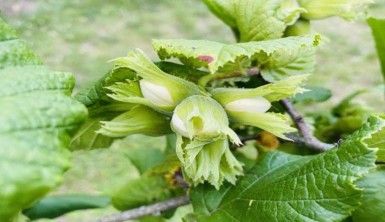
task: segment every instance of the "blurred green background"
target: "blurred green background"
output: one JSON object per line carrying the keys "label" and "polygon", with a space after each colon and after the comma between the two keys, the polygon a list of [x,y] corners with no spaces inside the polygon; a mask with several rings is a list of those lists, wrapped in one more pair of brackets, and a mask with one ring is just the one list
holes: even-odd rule
{"label": "blurred green background", "polygon": [[[124,56],[130,48],[141,48],[155,59],[157,59],[151,48],[151,38],[173,38],[206,39],[224,42],[234,41],[230,30],[210,13],[199,0],[65,0],[1,0],[0,7],[2,16],[19,31],[22,38],[26,40],[48,65],[54,69],[73,72],[78,80],[77,89],[85,87],[103,75],[112,66],[108,61],[116,57]],[[382,81],[379,65],[370,31],[364,21],[348,22],[337,17],[312,23],[315,29],[326,37],[325,44],[319,49],[317,70],[310,80],[310,84],[326,87],[333,91],[333,99],[316,107],[328,107],[355,90],[376,88]],[[130,178],[124,156],[124,150],[136,146],[146,147],[151,146],[158,146],[164,142],[162,138],[146,138],[136,135],[124,141],[124,146],[109,150],[98,150],[87,152],[78,152],[74,158],[74,166],[67,174],[63,185],[55,192],[83,192],[96,193],[114,181],[110,178]],[[79,221],[93,221],[97,216],[113,212],[113,209],[95,210],[70,214],[55,220],[60,222]],[[378,89],[359,97],[360,103],[366,103],[384,112],[383,100],[384,94]],[[381,0],[371,8],[370,14],[385,16],[385,2]]]}

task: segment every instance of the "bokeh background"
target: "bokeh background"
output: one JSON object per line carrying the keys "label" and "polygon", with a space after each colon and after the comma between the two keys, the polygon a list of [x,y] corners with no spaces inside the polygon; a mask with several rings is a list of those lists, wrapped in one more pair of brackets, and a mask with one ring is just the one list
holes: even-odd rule
{"label": "bokeh background", "polygon": [[[87,86],[99,78],[111,68],[109,60],[126,54],[129,49],[141,48],[153,58],[157,59],[151,48],[151,38],[172,38],[205,39],[224,42],[233,42],[232,33],[224,24],[211,14],[200,0],[51,0],[0,0],[1,16],[18,30],[20,36],[28,42],[50,67],[57,70],[74,72],[77,80],[76,91]],[[300,107],[305,110],[330,107],[355,90],[370,89],[370,92],[359,97],[358,101],[372,106],[379,111],[384,111],[384,94],[381,89],[382,79],[379,64],[370,31],[364,21],[349,22],[338,18],[332,18],[313,23],[315,30],[324,35],[325,42],[318,52],[318,63],[315,74],[310,78],[310,84],[326,87],[333,91],[333,99],[314,107]],[[64,183],[55,193],[78,192],[97,193],[114,183],[113,179],[124,180],[130,178],[129,165],[124,156],[124,151],[133,147],[159,146],[164,143],[163,138],[151,138],[134,135],[108,150],[80,151],[74,155],[74,166],[66,175]],[[114,209],[102,209],[70,214],[55,220],[60,222],[91,221],[100,215],[111,213]],[[380,0],[370,8],[370,14],[385,17],[385,0]]]}

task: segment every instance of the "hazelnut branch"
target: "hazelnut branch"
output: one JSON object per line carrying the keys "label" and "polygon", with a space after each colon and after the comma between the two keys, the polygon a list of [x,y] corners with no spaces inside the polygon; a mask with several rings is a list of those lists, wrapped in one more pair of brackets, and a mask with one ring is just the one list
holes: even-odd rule
{"label": "hazelnut branch", "polygon": [[189,204],[189,197],[187,196],[181,196],[179,197],[178,197],[167,200],[153,204],[136,208],[119,213],[110,215],[102,218],[97,221],[100,222],[121,222],[129,220],[136,219],[143,216],[150,215],[158,214],[161,212],[171,209],[177,208],[177,207]]}
{"label": "hazelnut branch", "polygon": [[308,126],[303,117],[294,107],[292,103],[288,100],[282,100],[281,103],[294,122],[298,130],[301,137],[296,136],[291,134],[287,136],[294,141],[298,143],[304,144],[307,147],[315,151],[319,152],[323,152],[328,150],[334,147],[334,144],[330,144],[324,143],[322,142],[312,135],[310,127]]}

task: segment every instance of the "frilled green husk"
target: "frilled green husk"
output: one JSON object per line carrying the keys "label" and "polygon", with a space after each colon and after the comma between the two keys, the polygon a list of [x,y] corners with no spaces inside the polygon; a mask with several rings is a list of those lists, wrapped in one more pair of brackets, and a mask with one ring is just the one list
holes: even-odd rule
{"label": "frilled green husk", "polygon": [[[139,80],[140,78],[139,92],[141,99],[140,103],[162,111],[171,112],[181,101],[189,96],[194,95],[205,94],[198,86],[193,83],[178,77],[166,73],[159,69],[140,49],[129,51],[128,56],[115,59],[115,66],[128,68],[134,70]],[[126,102],[130,102],[137,103],[138,98],[128,95],[125,99]]]}
{"label": "frilled green husk", "polygon": [[151,109],[151,108],[141,105],[137,105],[130,110],[118,116],[110,121],[102,121],[102,128],[97,132],[110,137],[123,137],[134,134],[142,134],[152,136],[156,136],[165,135],[171,133],[171,130],[169,126],[169,118],[166,116]]}
{"label": "frilled green husk", "polygon": [[229,126],[229,121],[226,113],[221,105],[210,97],[200,96],[191,96],[180,103],[176,108],[172,117],[171,126],[173,130],[177,135],[176,153],[181,163],[185,175],[192,184],[196,185],[207,181],[218,189],[222,184],[226,180],[234,184],[237,176],[242,174],[242,165],[238,162],[229,149],[229,139],[236,144],[241,144],[240,140],[233,130]]}
{"label": "frilled green husk", "polygon": [[[282,114],[270,112],[265,113],[266,109],[258,111],[255,107],[258,107],[258,103],[251,107],[251,101],[249,104],[235,103],[234,102],[245,100],[255,100],[255,102],[259,102],[261,108],[265,107],[263,100],[264,99],[270,102],[276,101],[290,97],[298,93],[302,93],[304,90],[301,86],[306,79],[308,75],[302,75],[298,76],[293,76],[280,81],[252,89],[226,88],[217,88],[211,91],[213,96],[222,106],[226,108],[226,111],[231,120],[240,124],[248,125],[260,128],[269,132],[283,139],[289,139],[284,135],[287,133],[294,132],[296,129],[290,126],[290,118]],[[236,107],[232,104],[239,104],[240,107]],[[240,106],[244,104],[244,108]]]}
{"label": "frilled green husk", "polygon": [[230,151],[228,139],[224,136],[220,136],[217,138],[205,141],[197,139],[191,140],[178,135],[177,140],[176,153],[182,164],[183,171],[186,178],[190,182],[195,186],[202,183],[207,182],[214,186],[218,190],[225,180],[233,184],[235,184],[237,176],[243,175],[242,165],[234,156]]}

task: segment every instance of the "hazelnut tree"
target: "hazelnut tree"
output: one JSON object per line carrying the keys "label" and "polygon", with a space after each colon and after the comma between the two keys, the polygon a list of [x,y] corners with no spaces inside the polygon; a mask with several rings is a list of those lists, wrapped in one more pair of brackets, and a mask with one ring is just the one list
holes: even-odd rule
{"label": "hazelnut tree", "polygon": [[[111,205],[123,212],[99,218],[100,222],[134,220],[141,221],[384,221],[382,213],[385,208],[385,173],[381,165],[385,160],[385,121],[383,115],[353,102],[356,92],[330,110],[327,115],[316,113],[305,118],[292,104],[308,102],[322,102],[331,96],[328,89],[307,87],[307,78],[314,73],[316,49],[323,43],[324,37],[312,29],[311,21],[336,16],[351,20],[365,16],[365,9],[372,1],[364,0],[202,0],[206,7],[234,31],[235,43],[223,43],[205,40],[169,39],[156,39],[151,43],[160,60],[154,62],[139,49],[130,50],[126,56],[112,60],[113,68],[91,87],[71,96],[75,82],[73,74],[50,70],[24,41],[19,39],[13,29],[0,20],[0,168],[0,221],[6,222],[53,218],[74,210],[106,207]],[[162,151],[144,147],[132,151],[128,156],[137,175],[128,181],[122,181],[102,196],[80,195],[63,195],[45,196],[61,183],[63,174],[70,166],[71,151],[82,149],[107,148],[119,139],[134,134],[168,137],[166,147]],[[385,20],[369,18],[368,23],[373,30],[380,60],[385,69]]]}

